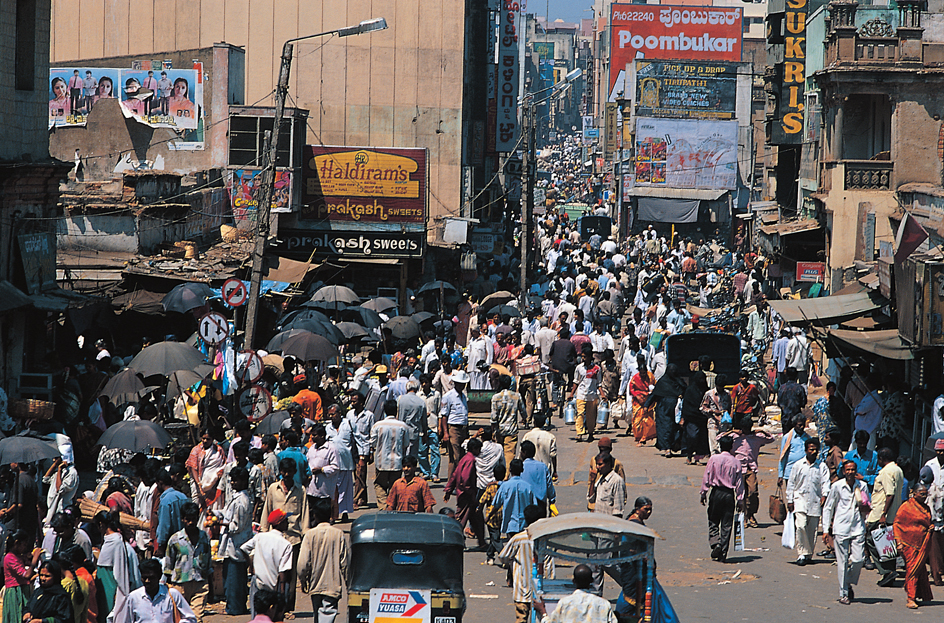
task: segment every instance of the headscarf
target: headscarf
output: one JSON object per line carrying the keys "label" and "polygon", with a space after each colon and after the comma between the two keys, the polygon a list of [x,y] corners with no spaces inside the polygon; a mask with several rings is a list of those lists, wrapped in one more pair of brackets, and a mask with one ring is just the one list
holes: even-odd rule
{"label": "headscarf", "polygon": [[681,397],[685,389],[681,381],[677,364],[671,363],[666,366],[665,372],[662,377],[658,380],[653,391],[654,395],[659,398],[677,398]]}
{"label": "headscarf", "polygon": [[682,409],[682,417],[687,420],[698,421],[707,420],[707,418],[700,410],[700,406],[705,394],[708,390],[707,378],[703,371],[697,371],[693,376],[689,384],[684,393]]}

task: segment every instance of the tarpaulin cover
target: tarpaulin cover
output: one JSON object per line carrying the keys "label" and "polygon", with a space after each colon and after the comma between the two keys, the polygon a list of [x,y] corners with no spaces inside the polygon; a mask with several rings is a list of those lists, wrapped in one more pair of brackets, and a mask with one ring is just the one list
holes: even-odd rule
{"label": "tarpaulin cover", "polygon": [[0,280],[0,313],[24,307],[31,306],[33,303],[29,296],[18,289],[11,283],[5,280]]}
{"label": "tarpaulin cover", "polygon": [[637,220],[642,221],[666,223],[692,223],[697,221],[700,200],[671,199],[650,197],[638,197],[638,207]]}
{"label": "tarpaulin cover", "polygon": [[910,360],[914,358],[912,351],[909,345],[902,340],[897,329],[893,329],[873,331],[860,331],[835,329],[826,331],[830,341],[835,341],[840,354],[848,355],[850,350],[861,351],[889,359],[898,360]]}
{"label": "tarpaulin cover", "polygon": [[769,300],[770,307],[789,324],[803,324],[810,323],[821,326],[831,325],[858,317],[879,308],[883,305],[883,297],[874,292],[861,292],[856,294],[836,295],[818,298],[795,300]]}

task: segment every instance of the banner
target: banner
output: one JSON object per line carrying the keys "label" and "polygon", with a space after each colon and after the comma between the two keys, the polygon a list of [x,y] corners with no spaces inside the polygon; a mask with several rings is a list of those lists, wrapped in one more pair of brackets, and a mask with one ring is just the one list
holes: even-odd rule
{"label": "banner", "polygon": [[85,126],[88,114],[98,100],[115,98],[121,81],[119,69],[80,67],[82,68],[50,68],[49,116],[48,127]]}
{"label": "banner", "polygon": [[[262,170],[237,169],[229,171],[226,181],[226,185],[230,200],[233,215],[236,220],[250,220],[255,221],[258,206],[259,186],[262,180]],[[270,207],[271,212],[282,213],[292,212],[292,195],[291,172],[276,170],[275,188]]]}
{"label": "banner", "polygon": [[622,88],[622,76],[627,65],[637,59],[667,59],[740,62],[741,58],[742,40],[742,12],[740,7],[694,7],[624,4],[613,4],[611,8],[611,26],[609,92]]}
{"label": "banner", "polygon": [[699,118],[706,119],[734,119],[736,110],[737,64],[717,63],[635,60],[637,115],[644,117]]}
{"label": "banner", "polygon": [[196,129],[199,116],[203,105],[202,96],[202,73],[192,69],[165,69],[137,70],[122,70],[121,101],[122,109],[126,117],[133,118],[153,128],[188,129]]}
{"label": "banner", "polygon": [[636,161],[635,182],[636,186],[659,186],[671,188],[691,188],[734,189],[736,185],[738,121],[667,119],[638,117],[636,124]]}
{"label": "banner", "polygon": [[357,223],[388,224],[397,230],[406,229],[425,232],[428,203],[428,155],[426,149],[405,148],[349,147],[334,147],[311,145],[305,147],[303,168],[304,184],[301,219],[322,220],[336,229],[335,223]]}
{"label": "banner", "polygon": [[519,66],[518,51],[518,36],[517,29],[520,6],[516,0],[503,0],[502,9],[499,14],[499,43],[497,85],[496,152],[510,152],[516,149],[520,129],[518,115],[519,104],[518,99]]}

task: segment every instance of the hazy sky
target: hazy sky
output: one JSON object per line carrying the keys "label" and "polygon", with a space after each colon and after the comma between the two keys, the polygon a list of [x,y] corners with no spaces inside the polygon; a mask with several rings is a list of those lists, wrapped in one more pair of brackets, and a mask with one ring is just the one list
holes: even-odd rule
{"label": "hazy sky", "polygon": [[579,23],[581,18],[592,18],[592,11],[583,11],[592,7],[592,0],[528,0],[525,12],[546,16],[551,22],[559,18],[566,22]]}

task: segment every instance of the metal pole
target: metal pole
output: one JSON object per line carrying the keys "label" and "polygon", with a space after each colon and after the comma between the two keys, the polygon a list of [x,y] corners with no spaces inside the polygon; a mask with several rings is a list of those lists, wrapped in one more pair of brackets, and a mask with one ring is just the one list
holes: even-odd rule
{"label": "metal pole", "polygon": [[293,52],[292,42],[286,42],[283,47],[279,79],[275,95],[275,108],[273,128],[268,140],[262,176],[262,182],[258,196],[255,243],[252,255],[252,265],[249,297],[246,310],[246,325],[243,348],[252,349],[257,327],[258,306],[261,295],[261,288],[264,254],[268,238],[271,202],[274,192],[276,165],[280,134],[289,82],[290,70]]}
{"label": "metal pole", "polygon": [[525,176],[525,186],[526,196],[521,206],[521,236],[519,241],[521,258],[520,259],[520,286],[521,308],[522,314],[527,307],[528,283],[527,279],[528,263],[528,254],[531,238],[529,234],[531,217],[534,209],[534,180],[533,171],[535,167],[535,133],[534,104],[532,100],[525,109],[524,114],[525,123],[523,128],[526,133],[527,143],[524,152],[523,172]]}

